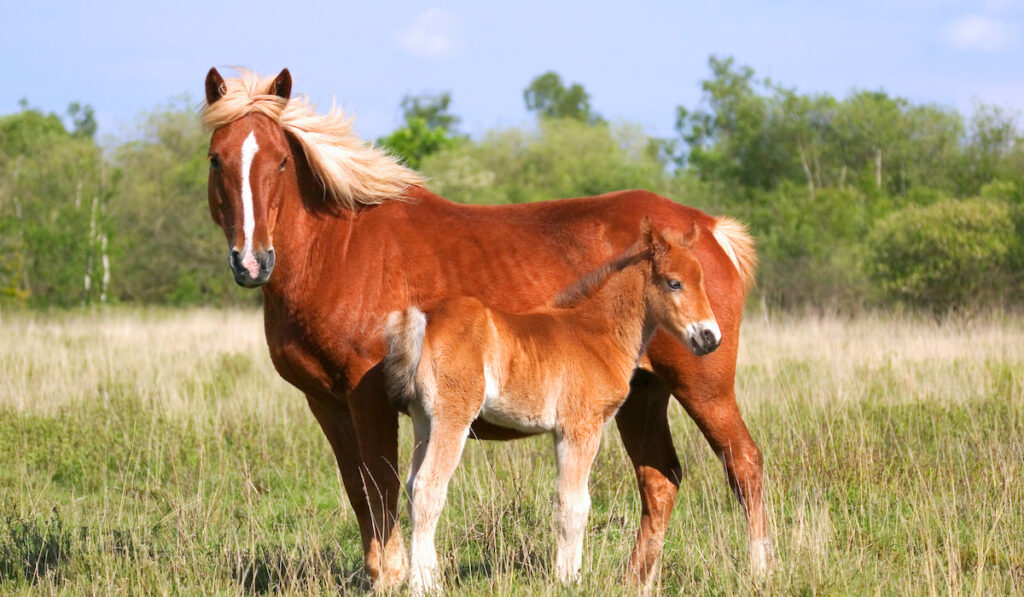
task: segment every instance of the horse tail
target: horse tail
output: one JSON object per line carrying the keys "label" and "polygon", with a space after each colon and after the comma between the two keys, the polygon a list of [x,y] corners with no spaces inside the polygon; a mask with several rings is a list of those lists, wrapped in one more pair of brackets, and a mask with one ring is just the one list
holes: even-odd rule
{"label": "horse tail", "polygon": [[714,237],[730,259],[740,276],[744,293],[753,286],[755,279],[755,272],[758,260],[754,240],[748,231],[746,225],[739,221],[728,217],[718,217],[712,232]]}
{"label": "horse tail", "polygon": [[417,379],[417,371],[422,354],[426,325],[426,315],[416,307],[409,307],[403,311],[397,311],[390,313],[386,321],[385,336],[388,346],[388,353],[382,362],[385,376],[385,386],[390,402],[396,410],[408,414],[409,403],[420,395],[422,390]]}

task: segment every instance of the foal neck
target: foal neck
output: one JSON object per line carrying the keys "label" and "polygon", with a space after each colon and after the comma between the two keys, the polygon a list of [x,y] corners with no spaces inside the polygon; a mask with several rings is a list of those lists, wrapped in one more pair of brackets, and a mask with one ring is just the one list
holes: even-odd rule
{"label": "foal neck", "polygon": [[651,264],[644,254],[638,254],[627,260],[622,267],[608,274],[604,281],[590,292],[579,297],[570,308],[587,320],[589,325],[598,328],[602,334],[610,334],[617,349],[632,362],[640,357],[657,326],[649,311],[647,300],[648,288],[651,282]]}

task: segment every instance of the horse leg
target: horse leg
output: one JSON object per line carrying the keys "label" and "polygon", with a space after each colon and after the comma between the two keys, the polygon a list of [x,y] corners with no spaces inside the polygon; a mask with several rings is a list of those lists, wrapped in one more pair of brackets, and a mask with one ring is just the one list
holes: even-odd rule
{"label": "horse leg", "polygon": [[360,532],[366,569],[371,582],[376,586],[381,581],[382,553],[380,541],[375,538],[375,527],[367,494],[361,472],[363,464],[351,418],[346,408],[332,397],[320,398],[307,394],[307,402],[331,445],[339,467],[344,488],[355,513]]}
{"label": "horse leg", "polygon": [[734,392],[730,390],[714,397],[687,396],[682,402],[684,407],[697,424],[714,452],[723,461],[730,486],[746,513],[751,571],[758,575],[767,572],[772,563],[773,555],[772,545],[768,532],[763,493],[763,468],[761,452],[751,436],[740,414]]}
{"label": "horse leg", "polygon": [[460,459],[472,421],[461,421],[442,413],[435,413],[432,421],[421,408],[414,406],[410,410],[415,430],[429,429],[429,438],[420,464],[411,475],[409,482],[411,503],[410,507],[412,530],[410,588],[415,596],[440,588],[435,542],[436,525],[446,500],[449,481]]}
{"label": "horse leg", "polygon": [[402,582],[406,575],[406,556],[398,520],[398,503],[401,491],[401,484],[398,471],[398,415],[386,398],[381,367],[378,365],[368,369],[347,397],[361,461],[359,468],[369,510],[370,528],[369,546],[367,550],[367,567],[376,590],[386,590]]}
{"label": "horse leg", "polygon": [[582,560],[584,538],[591,502],[588,486],[589,474],[600,443],[600,427],[592,429],[564,431],[555,435],[556,454],[558,466],[558,528],[556,566],[556,578],[562,582],[573,581],[579,578]]}
{"label": "horse leg", "polygon": [[632,380],[629,397],[617,413],[616,422],[625,448],[634,467],[641,498],[641,521],[627,571],[631,583],[648,588],[655,578],[655,569],[663,547],[665,533],[674,504],[682,471],[673,443],[667,420],[668,389],[655,375],[643,370],[637,370]]}

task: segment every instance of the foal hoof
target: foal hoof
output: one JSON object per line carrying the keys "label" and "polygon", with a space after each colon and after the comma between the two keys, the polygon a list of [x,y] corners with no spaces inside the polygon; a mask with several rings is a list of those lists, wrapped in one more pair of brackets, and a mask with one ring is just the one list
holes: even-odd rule
{"label": "foal hoof", "polygon": [[767,576],[771,571],[774,565],[775,556],[773,545],[771,539],[765,538],[750,542],[750,553],[751,573],[756,576]]}
{"label": "foal hoof", "polygon": [[436,571],[422,573],[413,573],[410,577],[409,585],[411,594],[415,597],[421,597],[429,594],[441,592],[441,585],[438,575]]}

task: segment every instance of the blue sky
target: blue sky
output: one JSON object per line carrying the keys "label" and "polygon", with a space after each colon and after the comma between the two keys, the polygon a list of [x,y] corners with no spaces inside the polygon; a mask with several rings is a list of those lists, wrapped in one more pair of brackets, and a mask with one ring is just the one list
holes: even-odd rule
{"label": "blue sky", "polygon": [[326,108],[333,97],[357,115],[357,130],[371,138],[393,129],[399,121],[398,103],[405,92],[450,89],[465,131],[478,135],[489,128],[529,123],[521,92],[534,76],[550,69],[586,87],[598,112],[611,119],[638,122],[651,134],[672,135],[675,105],[696,105],[709,54],[730,55],[762,75],[804,91],[827,91],[841,96],[853,88],[882,89],[921,102],[935,102],[968,112],[977,100],[1021,111],[1024,105],[1024,0],[900,0],[833,3],[798,0],[751,2],[609,2],[602,0],[579,2],[352,2],[288,3],[257,0],[242,3],[181,0],[170,2],[65,2],[0,0],[0,114],[16,111],[20,97],[43,109],[62,112],[70,101],[84,101],[96,107],[102,134],[127,134],[138,114],[187,93],[200,100],[204,75],[210,66],[243,65],[269,74],[289,66],[299,91]]}

